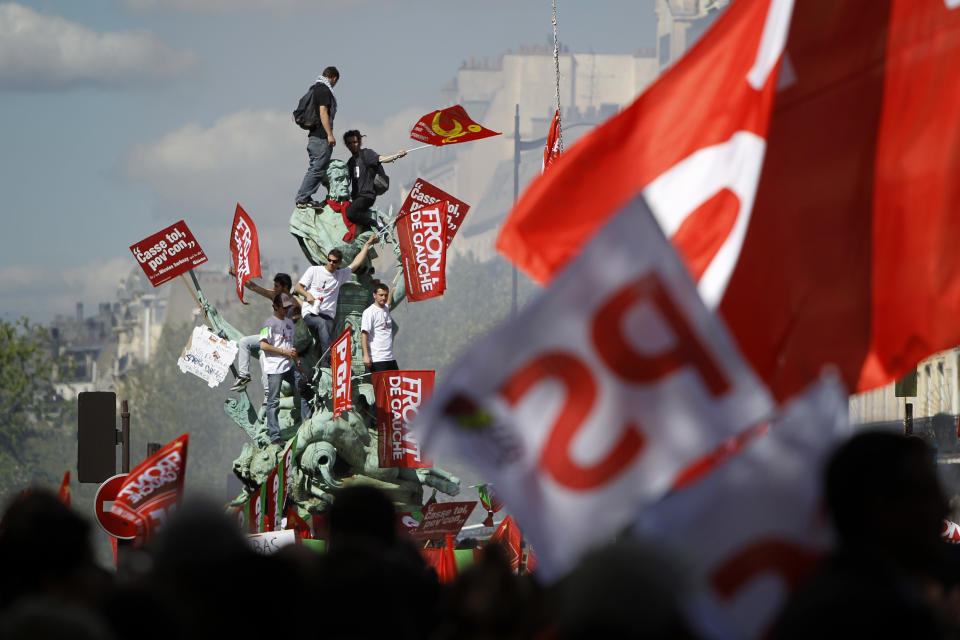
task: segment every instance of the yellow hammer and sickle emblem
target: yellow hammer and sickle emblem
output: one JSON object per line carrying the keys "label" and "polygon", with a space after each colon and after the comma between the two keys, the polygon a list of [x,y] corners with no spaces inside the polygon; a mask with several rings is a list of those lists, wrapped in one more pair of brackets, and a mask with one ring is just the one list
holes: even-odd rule
{"label": "yellow hammer and sickle emblem", "polygon": [[482,130],[481,126],[475,124],[469,125],[465,131],[462,125],[457,119],[453,119],[454,127],[449,130],[443,129],[440,125],[440,120],[441,112],[437,111],[434,115],[432,123],[432,128],[434,132],[443,138],[442,143],[455,142],[457,138],[467,134],[469,132],[478,132]]}

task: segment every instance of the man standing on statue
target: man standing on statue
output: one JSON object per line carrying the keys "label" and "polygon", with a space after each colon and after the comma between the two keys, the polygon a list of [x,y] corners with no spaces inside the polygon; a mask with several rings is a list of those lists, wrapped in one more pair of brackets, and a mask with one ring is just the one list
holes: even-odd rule
{"label": "man standing on statue", "polygon": [[364,365],[372,372],[395,370],[400,369],[393,353],[393,325],[389,310],[392,299],[392,293],[386,284],[378,282],[375,287],[373,296],[374,302],[362,313],[361,328],[361,342]]}
{"label": "man standing on statue", "polygon": [[284,293],[278,293],[273,300],[273,314],[265,323],[260,336],[260,348],[264,356],[264,369],[267,373],[268,383],[267,410],[266,414],[268,434],[271,444],[281,444],[285,441],[281,438],[278,418],[280,389],[283,381],[287,380],[293,389],[296,404],[300,405],[301,421],[307,420],[311,414],[310,406],[300,395],[299,389],[301,377],[297,353],[294,347],[294,324],[287,316],[293,305],[291,297]]}
{"label": "man standing on statue", "polygon": [[330,358],[329,349],[333,339],[333,328],[340,288],[363,263],[367,256],[370,245],[378,238],[373,233],[348,267],[341,268],[343,253],[337,248],[328,252],[325,266],[314,265],[308,268],[295,287],[295,291],[306,298],[302,308],[302,315],[305,323],[317,341],[321,354],[319,366],[330,367]]}
{"label": "man standing on statue", "polygon": [[351,184],[351,202],[345,213],[348,221],[378,229],[376,220],[371,219],[369,212],[377,197],[377,191],[374,183],[375,177],[379,175],[385,186],[389,183],[381,163],[390,163],[406,155],[406,151],[402,150],[389,156],[381,156],[371,149],[361,147],[362,136],[358,130],[349,130],[344,135],[344,142],[351,156],[347,163]]}
{"label": "man standing on statue", "polygon": [[333,132],[333,123],[337,109],[337,102],[332,92],[339,79],[339,72],[335,66],[325,68],[310,91],[314,92],[313,98],[318,110],[319,123],[309,130],[307,147],[309,165],[296,197],[296,207],[322,207],[322,203],[316,202],[312,197],[326,177],[326,173],[336,141]]}

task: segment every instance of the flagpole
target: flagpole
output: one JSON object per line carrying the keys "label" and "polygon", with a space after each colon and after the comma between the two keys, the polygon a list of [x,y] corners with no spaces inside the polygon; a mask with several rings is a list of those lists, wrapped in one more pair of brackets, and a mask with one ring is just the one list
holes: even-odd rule
{"label": "flagpole", "polygon": [[409,153],[413,151],[422,149],[427,148],[432,146],[434,146],[429,144],[425,144],[420,146],[405,150],[405,153]]}

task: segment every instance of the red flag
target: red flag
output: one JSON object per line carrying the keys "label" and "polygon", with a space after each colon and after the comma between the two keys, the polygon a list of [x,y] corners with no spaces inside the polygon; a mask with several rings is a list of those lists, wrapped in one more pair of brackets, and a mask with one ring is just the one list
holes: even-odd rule
{"label": "red flag", "polygon": [[59,499],[68,507],[71,505],[70,476],[70,472],[68,469],[64,474],[58,494]]}
{"label": "red flag", "polygon": [[331,346],[331,370],[333,374],[334,393],[333,398],[333,418],[335,419],[352,408],[352,386],[351,369],[352,365],[351,338],[351,330],[348,326]]}
{"label": "red flag", "polygon": [[433,568],[437,573],[438,579],[441,583],[448,584],[456,580],[457,574],[456,555],[451,534],[446,534],[444,547],[440,548],[421,548],[420,552],[427,565]]}
{"label": "red flag", "polygon": [[[751,364],[781,399],[796,393],[829,362],[838,365],[849,388],[865,390],[897,378],[925,356],[960,342],[960,326],[952,320],[960,311],[960,225],[956,220],[960,194],[954,183],[960,168],[960,6],[952,0],[855,0],[841,3],[813,0],[796,5],[776,94],[771,72],[761,91],[747,91],[755,59],[775,52],[771,28],[789,4],[778,0],[743,0],[733,3],[695,47],[630,107],[583,139],[532,185],[512,213],[499,240],[499,248],[541,281],[550,277],[620,203],[641,190],[699,282],[704,299],[720,311]],[[763,159],[758,185],[753,165]]]}
{"label": "red flag", "polygon": [[161,529],[171,511],[179,501],[182,493],[185,472],[189,434],[183,434],[149,457],[131,471],[125,479],[111,508],[111,513],[135,526],[137,531],[136,536],[142,542]]}
{"label": "red flag", "polygon": [[234,269],[236,273],[236,288],[239,299],[245,304],[243,297],[244,285],[249,279],[261,277],[259,248],[256,228],[252,220],[238,203],[236,209],[230,236],[230,248]]}
{"label": "red flag", "polygon": [[282,511],[280,479],[278,468],[274,468],[268,476],[263,488],[266,492],[265,497],[264,520],[263,531],[276,531],[280,530]]}
{"label": "red flag", "polygon": [[470,208],[468,204],[456,198],[421,178],[418,178],[401,207],[397,215],[398,219],[410,212],[415,211],[442,201],[447,201],[446,232],[445,245],[450,245]]}
{"label": "red flag", "polygon": [[421,117],[411,130],[410,138],[436,146],[460,143],[500,135],[500,133],[483,127],[472,120],[461,105],[456,105],[444,109],[433,111]]}
{"label": "red flag", "polygon": [[399,370],[372,373],[372,382],[375,394],[377,415],[379,466],[382,468],[395,467],[427,468],[432,466],[432,462],[423,456],[420,445],[407,425],[417,414],[422,404],[432,395],[434,384],[434,371]]}
{"label": "red flag", "polygon": [[544,151],[542,169],[544,171],[559,157],[562,150],[560,146],[561,123],[559,110],[557,110],[552,119],[547,136]]}
{"label": "red flag", "polygon": [[519,570],[522,553],[522,535],[519,528],[516,524],[512,517],[508,515],[501,523],[489,540],[490,543],[498,543],[504,546],[510,562],[511,568],[515,573]]}
{"label": "red flag", "polygon": [[445,288],[445,277],[447,212],[449,205],[444,199],[430,206],[416,210],[398,219],[397,224],[398,243],[401,251],[407,297],[411,302],[441,296]]}
{"label": "red flag", "polygon": [[310,527],[304,519],[300,517],[295,507],[288,506],[286,512],[286,528],[294,530],[298,539],[313,539]]}

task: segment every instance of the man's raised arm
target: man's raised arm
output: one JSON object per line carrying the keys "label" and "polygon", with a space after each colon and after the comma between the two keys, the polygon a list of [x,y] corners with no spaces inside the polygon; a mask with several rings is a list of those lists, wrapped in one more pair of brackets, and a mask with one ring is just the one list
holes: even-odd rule
{"label": "man's raised arm", "polygon": [[370,245],[377,240],[377,234],[372,234],[367,240],[361,250],[357,254],[349,266],[352,272],[356,272],[357,270],[363,263],[366,258]]}

